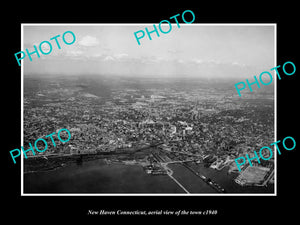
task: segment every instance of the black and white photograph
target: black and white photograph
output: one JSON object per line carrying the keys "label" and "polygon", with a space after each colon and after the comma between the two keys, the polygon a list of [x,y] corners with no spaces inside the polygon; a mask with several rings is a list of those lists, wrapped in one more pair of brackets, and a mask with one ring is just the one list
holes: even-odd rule
{"label": "black and white photograph", "polygon": [[291,3],[234,2],[196,2],[195,6],[176,3],[132,2],[85,2],[38,3],[30,2],[7,4],[2,15],[2,63],[3,67],[1,95],[2,137],[2,185],[3,201],[2,220],[30,224],[44,223],[63,224],[135,224],[135,222],[157,224],[211,224],[246,223],[268,224],[284,220],[297,221],[298,209],[292,204],[298,200],[297,178],[299,154],[296,143],[299,109],[297,102],[298,91],[297,80],[298,53],[297,48],[297,6]]}
{"label": "black and white photograph", "polygon": [[[264,70],[276,77],[275,72],[269,69],[276,67],[276,24],[187,24],[165,23],[160,26],[151,24],[22,24],[23,59],[19,60],[22,68],[22,105],[23,149],[28,151],[22,155],[22,195],[189,195],[276,195],[276,153],[265,150],[259,153],[267,160],[256,160],[254,152],[276,141],[276,110],[275,79],[266,75],[258,77]],[[234,86],[240,82],[245,86]],[[171,30],[167,34],[160,31]],[[260,79],[255,83],[255,76]]]}

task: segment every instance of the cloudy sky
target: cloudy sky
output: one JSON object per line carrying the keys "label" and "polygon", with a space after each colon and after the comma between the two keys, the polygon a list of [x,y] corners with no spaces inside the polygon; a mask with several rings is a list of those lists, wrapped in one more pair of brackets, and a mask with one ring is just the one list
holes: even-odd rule
{"label": "cloudy sky", "polygon": [[[89,25],[85,24],[75,25],[23,25],[23,52],[27,47],[30,52],[34,50],[33,45],[37,46],[43,41],[51,41],[53,49],[49,55],[40,54],[40,58],[32,54],[33,62],[29,61],[27,56],[24,61],[24,75],[33,74],[97,74],[147,76],[173,76],[228,77],[252,76],[274,67],[274,25],[221,25],[181,24],[179,29],[175,22],[170,33],[166,34],[161,33],[159,38],[155,32],[151,34],[152,40],[148,39],[147,35],[142,39],[140,39],[141,45],[137,44],[134,33],[139,30],[152,29],[154,24],[116,25]],[[65,45],[60,36],[58,40],[62,49],[57,48],[55,40],[49,40],[58,34],[62,36],[65,31],[72,31],[76,37],[75,43],[71,45]],[[168,30],[168,25],[162,29]],[[71,38],[70,34],[65,37]]]}

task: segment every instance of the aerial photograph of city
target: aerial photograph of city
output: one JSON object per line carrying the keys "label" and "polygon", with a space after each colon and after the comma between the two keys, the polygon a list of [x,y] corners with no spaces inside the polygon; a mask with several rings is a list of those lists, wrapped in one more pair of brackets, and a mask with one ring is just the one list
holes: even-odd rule
{"label": "aerial photograph of city", "polygon": [[[275,45],[274,25],[199,25],[195,24],[183,25],[179,28],[173,23],[172,33],[159,36],[151,32],[152,40],[141,40],[141,45],[137,44],[133,33],[150,24],[118,25],[30,25],[23,25],[23,47],[33,51],[33,45],[69,30],[77,36],[73,45],[65,45],[61,39],[57,38],[61,48],[57,48],[53,39],[51,55],[31,55],[32,61],[25,58],[23,68],[23,145],[26,150],[39,138],[44,138],[48,143],[48,149],[43,152],[27,152],[28,157],[23,159],[23,194],[183,194],[217,195],[236,194],[271,194],[275,192],[276,178],[276,168],[274,158],[259,163],[252,161],[252,166],[246,163],[238,170],[235,159],[246,154],[253,158],[253,151],[274,142],[275,98],[273,84],[259,88],[253,84],[253,92],[246,88],[240,97],[233,84],[248,79],[254,83],[253,76],[274,67]],[[48,134],[55,132],[63,128],[69,129],[71,136],[67,143],[59,141],[57,136],[53,135],[54,147]]]}

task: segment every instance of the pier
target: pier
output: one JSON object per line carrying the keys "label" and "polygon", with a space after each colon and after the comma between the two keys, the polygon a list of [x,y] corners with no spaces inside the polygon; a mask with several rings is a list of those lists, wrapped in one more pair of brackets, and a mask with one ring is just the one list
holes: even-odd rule
{"label": "pier", "polygon": [[206,183],[216,190],[217,191],[221,193],[227,192],[225,190],[225,189],[220,186],[220,185],[213,181],[209,178],[207,178],[203,175],[202,175],[198,172],[193,169],[187,165],[185,164],[187,163],[182,163],[182,165],[183,165],[192,172],[200,178]]}

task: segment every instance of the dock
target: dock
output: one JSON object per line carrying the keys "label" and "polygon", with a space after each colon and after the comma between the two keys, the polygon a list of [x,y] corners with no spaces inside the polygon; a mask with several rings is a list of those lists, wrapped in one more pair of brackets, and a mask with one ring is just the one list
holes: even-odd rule
{"label": "dock", "polygon": [[192,172],[200,178],[206,183],[220,193],[224,193],[226,192],[224,188],[223,188],[218,184],[210,179],[211,178],[208,178],[196,171],[187,165],[185,164],[187,163],[182,163],[182,165],[183,165]]}

